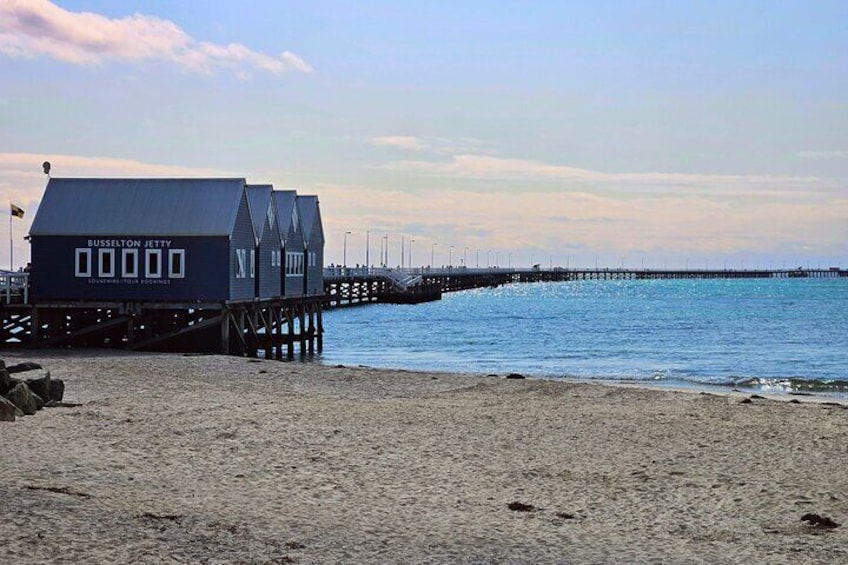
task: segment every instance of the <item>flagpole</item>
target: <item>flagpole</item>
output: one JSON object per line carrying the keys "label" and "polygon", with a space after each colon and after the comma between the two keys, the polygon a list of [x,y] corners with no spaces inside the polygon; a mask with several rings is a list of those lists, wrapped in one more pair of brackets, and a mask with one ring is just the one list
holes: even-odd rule
{"label": "flagpole", "polygon": [[10,272],[13,271],[13,249],[12,226],[11,204],[11,202],[10,204],[9,227],[9,232],[10,254]]}

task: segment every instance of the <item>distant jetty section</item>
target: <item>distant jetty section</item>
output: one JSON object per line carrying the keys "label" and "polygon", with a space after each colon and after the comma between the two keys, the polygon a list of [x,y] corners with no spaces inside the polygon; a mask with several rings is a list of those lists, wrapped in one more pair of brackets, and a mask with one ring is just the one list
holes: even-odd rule
{"label": "distant jetty section", "polygon": [[453,267],[439,268],[414,268],[408,269],[331,267],[324,270],[324,280],[326,307],[333,308],[364,305],[371,303],[414,303],[439,300],[443,293],[515,283],[557,282],[591,280],[652,280],[675,279],[753,279],[776,278],[831,278],[848,277],[848,270],[840,268],[780,270],[747,270],[707,269],[699,270],[661,269],[602,269],[478,268]]}

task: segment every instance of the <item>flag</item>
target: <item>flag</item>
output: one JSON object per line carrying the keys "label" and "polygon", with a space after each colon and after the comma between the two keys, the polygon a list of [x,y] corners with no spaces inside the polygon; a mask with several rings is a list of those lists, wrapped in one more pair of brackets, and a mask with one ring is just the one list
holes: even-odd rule
{"label": "flag", "polygon": [[24,210],[18,206],[12,203],[10,204],[11,208],[11,216],[17,217],[22,219],[24,216]]}

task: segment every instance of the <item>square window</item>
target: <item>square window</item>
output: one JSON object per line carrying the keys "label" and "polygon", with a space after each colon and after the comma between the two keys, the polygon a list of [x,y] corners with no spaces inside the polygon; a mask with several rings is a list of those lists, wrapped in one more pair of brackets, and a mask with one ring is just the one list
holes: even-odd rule
{"label": "square window", "polygon": [[145,276],[148,278],[161,278],[162,274],[162,249],[147,249],[145,252],[145,265],[146,269]]}
{"label": "square window", "polygon": [[139,253],[138,249],[122,249],[122,277],[129,278],[135,278],[139,276],[138,267],[138,261]]}
{"label": "square window", "polygon": [[115,249],[98,249],[99,269],[99,277],[115,277]]}
{"label": "square window", "polygon": [[169,251],[169,278],[185,278],[185,249],[173,249]]}
{"label": "square window", "polygon": [[77,248],[75,251],[75,277],[91,277],[91,257],[92,253],[91,249],[83,248]]}

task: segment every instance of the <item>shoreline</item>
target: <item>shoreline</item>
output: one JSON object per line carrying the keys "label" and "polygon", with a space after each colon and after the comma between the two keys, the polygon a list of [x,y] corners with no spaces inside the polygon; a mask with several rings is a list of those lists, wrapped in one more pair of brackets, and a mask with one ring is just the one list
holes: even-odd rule
{"label": "shoreline", "polygon": [[66,383],[66,399],[82,406],[49,409],[2,426],[5,453],[0,464],[0,494],[7,502],[0,511],[0,549],[16,563],[57,562],[458,563],[633,563],[838,562],[848,560],[848,525],[828,530],[799,521],[808,512],[848,523],[848,450],[844,447],[848,412],[843,406],[786,397],[751,399],[747,393],[716,394],[620,384],[496,378],[297,363],[219,356],[89,351],[8,351],[0,358],[38,360]]}

